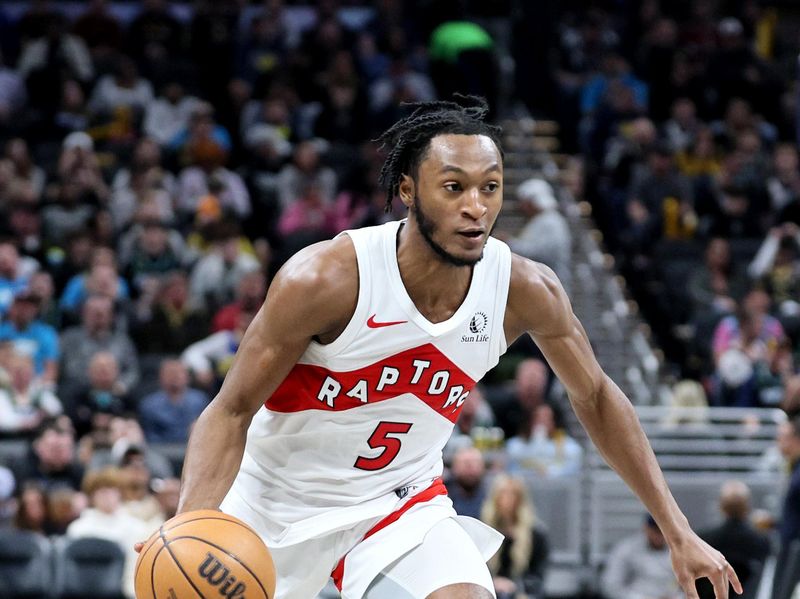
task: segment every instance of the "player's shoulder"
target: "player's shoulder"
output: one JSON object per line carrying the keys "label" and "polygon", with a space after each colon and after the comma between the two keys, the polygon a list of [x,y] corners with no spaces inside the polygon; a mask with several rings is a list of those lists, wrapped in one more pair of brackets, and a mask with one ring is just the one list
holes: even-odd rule
{"label": "player's shoulder", "polygon": [[511,253],[511,269],[509,295],[515,297],[519,295],[529,298],[546,299],[553,296],[558,296],[565,292],[554,270],[543,264],[517,254]]}
{"label": "player's shoulder", "polygon": [[507,325],[516,332],[531,331],[547,334],[554,334],[562,330],[566,317],[571,314],[571,307],[563,287],[554,271],[546,265],[512,253],[509,291],[506,314]]}
{"label": "player's shoulder", "polygon": [[341,235],[333,239],[319,242],[303,248],[291,257],[281,268],[275,276],[275,283],[297,287],[305,287],[332,284],[340,285],[351,279],[353,283],[357,284],[358,269],[355,249],[352,241],[348,235]]}

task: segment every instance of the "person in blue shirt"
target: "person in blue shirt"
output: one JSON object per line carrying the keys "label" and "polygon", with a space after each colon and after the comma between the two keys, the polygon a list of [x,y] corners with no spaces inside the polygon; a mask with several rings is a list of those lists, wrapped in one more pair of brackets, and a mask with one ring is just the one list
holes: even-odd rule
{"label": "person in blue shirt", "polygon": [[56,382],[58,375],[59,345],[58,336],[54,328],[38,320],[40,300],[35,294],[26,289],[16,294],[9,310],[7,320],[0,325],[0,341],[11,341],[16,352],[33,358],[37,377],[42,377],[42,381],[47,384]]}
{"label": "person in blue shirt", "polygon": [[180,360],[168,359],[162,362],[160,369],[160,390],[145,397],[141,402],[139,409],[140,422],[146,438],[150,442],[187,443],[190,427],[209,402],[207,395],[197,389],[189,388],[189,375],[186,367]]}

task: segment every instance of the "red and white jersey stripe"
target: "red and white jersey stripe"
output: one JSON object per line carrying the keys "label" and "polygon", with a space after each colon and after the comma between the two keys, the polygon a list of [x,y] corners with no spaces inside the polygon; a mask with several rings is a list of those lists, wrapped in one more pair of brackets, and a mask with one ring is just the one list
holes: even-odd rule
{"label": "red and white jersey stripe", "polygon": [[442,451],[468,393],[506,349],[503,325],[510,277],[511,255],[507,245],[490,237],[481,260],[475,267],[467,295],[453,316],[444,322],[431,323],[417,310],[402,283],[396,257],[396,239],[400,221],[346,232],[353,241],[358,263],[359,291],[356,309],[343,333],[327,346],[312,342],[288,376],[255,416],[248,433],[244,459],[229,498],[244,502],[263,517],[262,529],[267,531],[274,546],[291,544],[391,512],[405,488],[442,476]]}

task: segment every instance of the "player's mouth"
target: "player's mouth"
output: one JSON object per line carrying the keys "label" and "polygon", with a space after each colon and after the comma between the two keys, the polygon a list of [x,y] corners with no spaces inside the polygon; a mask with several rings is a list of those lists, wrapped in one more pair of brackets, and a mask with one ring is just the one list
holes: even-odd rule
{"label": "player's mouth", "polygon": [[476,240],[482,238],[484,235],[484,229],[471,229],[469,230],[460,231],[459,234],[469,239],[474,239]]}

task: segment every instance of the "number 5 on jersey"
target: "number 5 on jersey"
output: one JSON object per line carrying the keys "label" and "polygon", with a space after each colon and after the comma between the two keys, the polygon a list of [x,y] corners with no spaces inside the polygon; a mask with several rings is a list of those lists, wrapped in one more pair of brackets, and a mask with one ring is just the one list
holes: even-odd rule
{"label": "number 5 on jersey", "polygon": [[401,448],[401,441],[397,438],[388,435],[399,435],[408,433],[412,426],[412,423],[389,422],[383,421],[379,423],[367,442],[371,449],[383,448],[383,451],[375,457],[369,458],[360,455],[355,462],[354,466],[360,469],[370,471],[374,471],[382,469],[389,465],[397,456]]}

